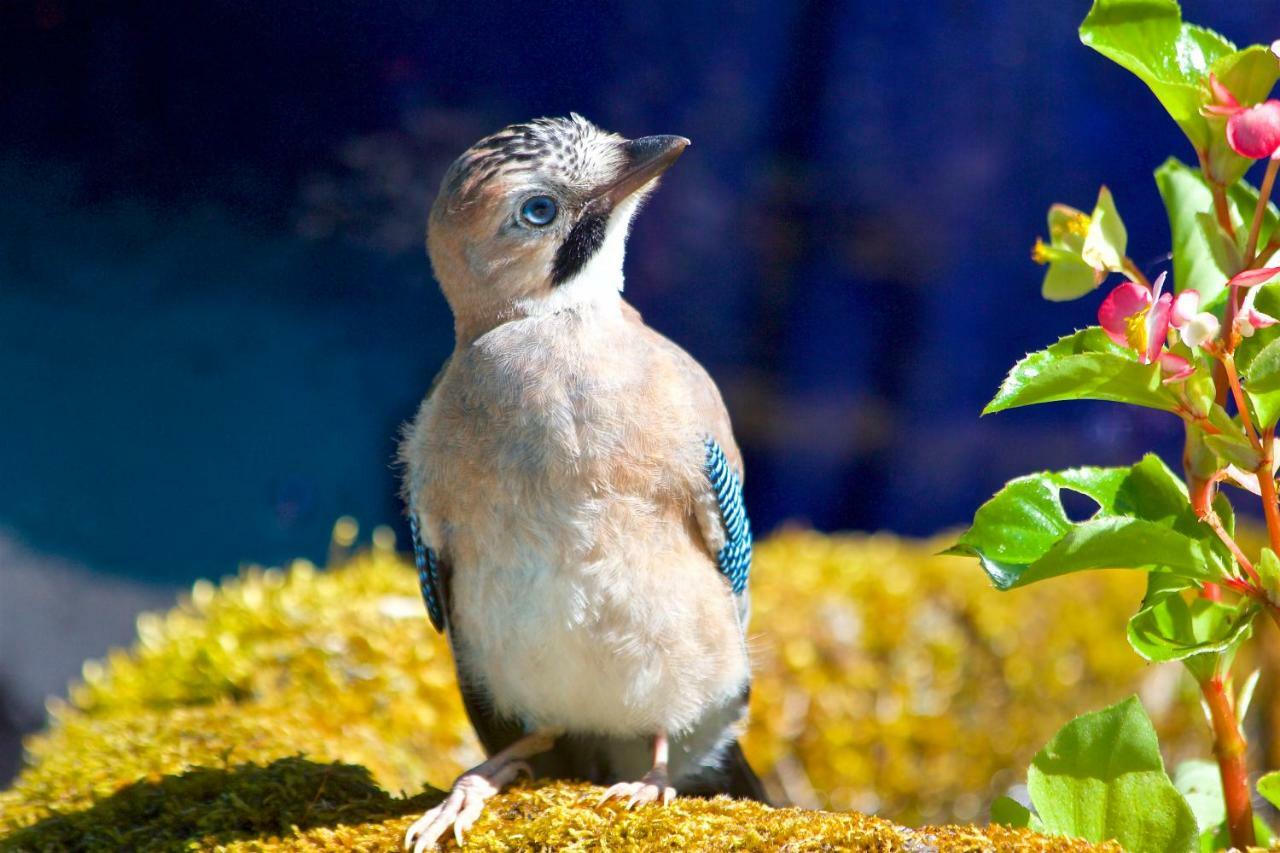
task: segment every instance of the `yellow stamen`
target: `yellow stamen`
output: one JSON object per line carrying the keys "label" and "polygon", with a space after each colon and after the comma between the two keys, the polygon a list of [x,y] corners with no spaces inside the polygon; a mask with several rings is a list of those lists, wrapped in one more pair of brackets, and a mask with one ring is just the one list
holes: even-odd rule
{"label": "yellow stamen", "polygon": [[1051,233],[1051,237],[1055,242],[1068,235],[1074,235],[1082,237],[1087,236],[1091,221],[1090,215],[1078,211],[1075,215],[1063,218],[1054,223]]}
{"label": "yellow stamen", "polygon": [[1052,259],[1048,245],[1038,236],[1031,252],[1031,257],[1034,262],[1041,265],[1049,264]]}
{"label": "yellow stamen", "polygon": [[1125,318],[1125,337],[1129,344],[1141,354],[1146,352],[1148,343],[1147,336],[1146,317],[1149,309],[1145,309]]}

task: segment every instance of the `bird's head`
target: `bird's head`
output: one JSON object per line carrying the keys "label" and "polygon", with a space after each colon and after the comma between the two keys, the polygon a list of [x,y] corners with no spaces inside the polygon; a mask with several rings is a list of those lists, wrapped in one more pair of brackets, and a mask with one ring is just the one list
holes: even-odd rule
{"label": "bird's head", "polygon": [[477,334],[505,320],[551,312],[568,306],[598,300],[617,300],[622,286],[622,265],[628,225],[640,202],[690,142],[679,136],[653,136],[630,140],[602,130],[575,113],[568,118],[545,118],[513,125],[474,144],[448,169],[430,215],[427,243],[434,272],[453,311],[460,334]]}

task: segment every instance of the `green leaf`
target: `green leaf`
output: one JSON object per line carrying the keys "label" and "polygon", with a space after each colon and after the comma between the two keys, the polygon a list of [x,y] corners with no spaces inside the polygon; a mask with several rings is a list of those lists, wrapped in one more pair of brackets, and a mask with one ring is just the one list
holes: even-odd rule
{"label": "green leaf", "polygon": [[948,553],[978,557],[998,587],[1007,588],[1015,584],[1018,576],[1071,530],[1073,523],[1067,516],[1060,500],[1060,491],[1064,488],[1090,497],[1099,504],[1100,510],[1113,511],[1116,493],[1130,473],[1128,468],[1081,468],[1058,472],[1044,472],[1014,479],[978,509],[972,526]]}
{"label": "green leaf", "polygon": [[[1067,573],[1093,568],[1141,568],[1209,581],[1223,577],[1227,564],[1208,528],[1196,519],[1181,481],[1157,456],[1149,455],[1130,468],[1085,468],[1035,474],[1015,479],[977,510],[973,525],[947,553],[977,557],[996,587],[1004,590]],[[1063,489],[1086,495],[1099,505],[1090,519],[1076,523],[1066,515],[1059,496]]]}
{"label": "green leaf", "polygon": [[1264,429],[1275,424],[1280,418],[1280,336],[1273,333],[1267,336],[1268,340],[1259,347],[1250,349],[1248,361],[1242,371],[1245,389],[1260,429]]}
{"label": "green leaf", "polygon": [[1235,703],[1237,718],[1242,727],[1246,722],[1258,681],[1261,673],[1260,669],[1255,668],[1246,679],[1239,691]]}
{"label": "green leaf", "polygon": [[1035,818],[1031,811],[1015,800],[1006,796],[1001,796],[992,802],[990,810],[990,822],[996,824],[1013,828],[1029,828]]}
{"label": "green leaf", "polygon": [[1216,762],[1196,759],[1182,762],[1176,770],[1173,781],[1176,788],[1183,796],[1195,816],[1198,829],[1201,833],[1215,829],[1226,820],[1226,815],[1220,771]]}
{"label": "green leaf", "polygon": [[1082,261],[1095,269],[1122,273],[1127,244],[1127,231],[1116,209],[1110,189],[1104,186],[1100,190],[1095,207],[1090,217],[1090,223],[1081,251]]}
{"label": "green leaf", "polygon": [[1280,558],[1268,547],[1263,547],[1259,559],[1255,565],[1261,579],[1264,590],[1273,601],[1280,601]]}
{"label": "green leaf", "polygon": [[1164,853],[1189,850],[1197,836],[1196,816],[1165,773],[1154,728],[1136,696],[1116,705],[1072,720],[1037,754],[1028,772],[1028,786],[1035,809],[1047,831],[1097,842],[1114,839],[1130,853]]}
{"label": "green leaf", "polygon": [[1048,348],[1026,356],[1013,367],[994,398],[983,410],[983,415],[1018,407],[1056,401],[1091,399],[1128,403],[1173,412],[1178,404],[1177,397],[1162,383],[1159,365],[1140,365],[1135,354],[1116,346],[1098,327],[1091,327],[1063,338]]}
{"label": "green leaf", "polygon": [[1259,429],[1265,429],[1280,422],[1280,391],[1268,391],[1262,392],[1248,391],[1247,395],[1253,412],[1256,425]]}
{"label": "green leaf", "polygon": [[1096,0],[1079,30],[1082,42],[1129,70],[1145,82],[1198,150],[1208,150],[1212,132],[1199,110],[1207,98],[1202,84],[1217,62],[1235,52],[1235,46],[1217,33],[1182,22],[1180,7],[1174,0]]}
{"label": "green leaf", "polygon": [[[1220,771],[1216,762],[1204,760],[1189,760],[1180,764],[1174,776],[1174,785],[1184,797],[1196,818],[1199,833],[1199,853],[1215,853],[1232,847],[1225,821],[1226,815]],[[1260,846],[1270,846],[1271,829],[1259,818],[1255,816],[1255,835]]]}
{"label": "green leaf", "polygon": [[1199,681],[1206,673],[1212,675],[1219,657],[1225,653],[1233,652],[1249,634],[1257,608],[1252,602],[1228,604],[1196,596],[1189,603],[1180,591],[1166,591],[1149,597],[1138,612],[1129,620],[1127,633],[1130,644],[1145,659],[1155,662],[1183,660]]}
{"label": "green leaf", "polygon": [[1261,456],[1241,433],[1234,431],[1213,435],[1204,435],[1204,444],[1227,461],[1234,464],[1247,471],[1254,471],[1260,463]]}
{"label": "green leaf", "polygon": [[[1194,289],[1200,294],[1202,307],[1216,304],[1225,294],[1226,282],[1242,269],[1241,247],[1247,224],[1251,223],[1257,201],[1257,191],[1242,182],[1233,185],[1226,195],[1234,233],[1226,235],[1213,214],[1214,204],[1211,189],[1200,172],[1171,157],[1155,173],[1155,179],[1169,219],[1173,245],[1173,274],[1176,290]],[[1274,205],[1269,204],[1264,219],[1261,241],[1264,246],[1280,217]]]}
{"label": "green leaf", "polygon": [[1157,523],[1128,518],[1107,518],[1082,524],[1053,546],[1046,555],[1021,572],[1013,585],[1020,586],[1060,575],[1096,568],[1138,568],[1153,571],[1166,571],[1186,577],[1208,580],[1218,580],[1226,573],[1212,547]]}
{"label": "green leaf", "polygon": [[1280,336],[1262,347],[1252,359],[1244,378],[1251,392],[1272,391],[1280,391]]}
{"label": "green leaf", "polygon": [[[1230,837],[1229,831],[1224,821],[1214,832],[1202,834],[1200,842],[1200,850],[1204,853],[1215,853],[1234,849]],[[1272,848],[1273,834],[1268,824],[1255,814],[1253,820],[1257,844],[1258,848],[1267,849]]]}
{"label": "green leaf", "polygon": [[1280,771],[1274,771],[1264,775],[1258,780],[1257,787],[1258,793],[1274,806],[1280,809]]}
{"label": "green leaf", "polygon": [[[1236,227],[1237,244],[1242,250],[1256,210],[1259,194],[1258,190],[1250,184],[1241,180],[1229,186],[1227,192],[1228,206],[1232,213],[1232,219]],[[1265,246],[1280,222],[1280,211],[1272,201],[1268,201],[1260,229],[1259,246]]]}

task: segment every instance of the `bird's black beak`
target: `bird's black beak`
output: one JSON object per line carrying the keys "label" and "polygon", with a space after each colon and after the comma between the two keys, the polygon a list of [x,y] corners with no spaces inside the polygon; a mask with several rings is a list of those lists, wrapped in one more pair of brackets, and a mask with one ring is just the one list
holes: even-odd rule
{"label": "bird's black beak", "polygon": [[669,135],[657,135],[631,140],[623,145],[628,161],[619,177],[602,188],[594,195],[593,200],[611,209],[659,176],[670,167],[690,143],[687,138]]}

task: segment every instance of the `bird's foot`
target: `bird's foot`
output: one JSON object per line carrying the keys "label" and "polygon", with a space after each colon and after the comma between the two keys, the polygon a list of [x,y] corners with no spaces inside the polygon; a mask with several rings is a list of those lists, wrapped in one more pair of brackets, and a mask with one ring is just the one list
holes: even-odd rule
{"label": "bird's foot", "polygon": [[630,809],[636,806],[657,802],[664,806],[670,803],[677,795],[675,788],[670,786],[666,767],[654,767],[638,782],[623,782],[612,785],[597,801],[597,806],[611,800],[627,798],[625,808]]}
{"label": "bird's foot", "polygon": [[412,824],[405,835],[404,850],[416,853],[434,849],[438,841],[451,826],[458,845],[462,846],[466,834],[481,814],[486,801],[495,795],[522,772],[532,778],[532,770],[527,762],[517,759],[510,759],[493,764],[486,762],[458,777],[445,799]]}

